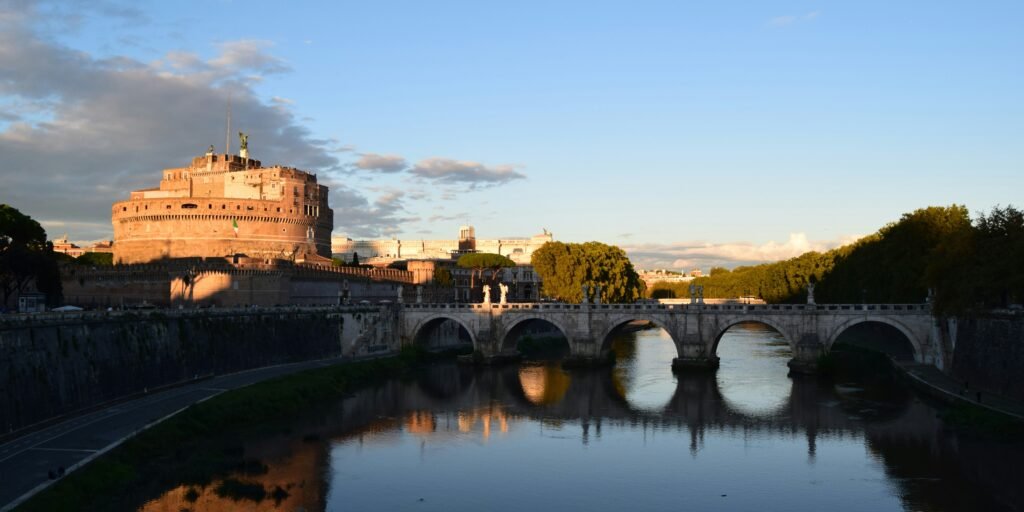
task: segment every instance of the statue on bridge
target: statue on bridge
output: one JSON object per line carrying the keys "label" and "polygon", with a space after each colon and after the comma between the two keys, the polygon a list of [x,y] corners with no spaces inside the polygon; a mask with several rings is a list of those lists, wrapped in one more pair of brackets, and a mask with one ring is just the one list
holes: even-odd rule
{"label": "statue on bridge", "polygon": [[416,303],[421,305],[422,301],[422,295],[423,287],[421,286],[417,286],[416,289]]}
{"label": "statue on bridge", "polygon": [[807,305],[815,305],[815,299],[814,295],[815,283],[813,282],[808,282],[807,287]]}
{"label": "statue on bridge", "polygon": [[500,297],[500,304],[507,304],[507,295],[509,288],[507,284],[503,283],[499,283]]}
{"label": "statue on bridge", "polygon": [[599,285],[595,285],[594,296],[594,304],[600,305],[601,303],[601,286]]}
{"label": "statue on bridge", "polygon": [[696,302],[696,287],[695,285],[691,283],[688,288],[689,293],[690,297],[690,304],[695,304]]}
{"label": "statue on bridge", "polygon": [[403,293],[403,286],[399,285],[398,287],[397,285],[397,301],[400,305],[404,302]]}
{"label": "statue on bridge", "polygon": [[585,284],[583,285],[582,286],[582,295],[581,304],[587,304],[589,300],[588,293],[589,289],[587,285]]}
{"label": "statue on bridge", "polygon": [[489,304],[491,303],[490,292],[491,294],[490,285],[485,283],[484,285],[483,283],[483,303],[485,304]]}

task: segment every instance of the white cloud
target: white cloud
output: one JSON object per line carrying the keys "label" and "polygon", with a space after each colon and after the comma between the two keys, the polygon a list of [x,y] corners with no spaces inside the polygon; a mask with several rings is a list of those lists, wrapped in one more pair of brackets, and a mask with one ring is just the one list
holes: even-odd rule
{"label": "white cloud", "polygon": [[792,233],[785,242],[770,241],[762,244],[739,242],[715,244],[704,242],[683,242],[671,244],[644,244],[623,247],[638,268],[680,268],[685,269],[700,268],[707,270],[718,265],[728,268],[744,265],[750,265],[789,259],[811,251],[823,252],[857,240],[860,236],[849,236],[830,241],[810,241],[805,233]]}

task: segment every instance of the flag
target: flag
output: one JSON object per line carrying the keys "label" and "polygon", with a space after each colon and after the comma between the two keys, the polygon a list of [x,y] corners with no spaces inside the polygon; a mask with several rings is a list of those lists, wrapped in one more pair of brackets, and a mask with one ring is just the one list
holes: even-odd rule
{"label": "flag", "polygon": [[235,236],[236,238],[238,235],[239,229],[238,225],[237,220],[236,218],[233,218],[232,224]]}

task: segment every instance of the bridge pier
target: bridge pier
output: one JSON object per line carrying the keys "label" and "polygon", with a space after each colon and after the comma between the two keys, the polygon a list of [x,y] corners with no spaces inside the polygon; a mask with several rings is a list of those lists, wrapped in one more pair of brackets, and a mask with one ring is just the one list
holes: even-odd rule
{"label": "bridge pier", "polygon": [[815,374],[818,370],[818,361],[820,357],[824,352],[824,345],[817,338],[817,336],[809,335],[796,344],[794,348],[794,357],[787,364],[792,372],[802,374]]}
{"label": "bridge pier", "polygon": [[674,371],[683,370],[716,370],[719,366],[719,357],[712,353],[708,354],[707,343],[701,342],[695,343],[682,343],[677,347],[681,356],[673,359],[672,368]]}

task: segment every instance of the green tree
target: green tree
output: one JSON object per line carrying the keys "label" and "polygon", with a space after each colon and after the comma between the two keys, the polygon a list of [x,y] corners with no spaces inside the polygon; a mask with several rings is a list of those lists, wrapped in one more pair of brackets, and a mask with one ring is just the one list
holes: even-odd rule
{"label": "green tree", "polygon": [[475,281],[477,277],[483,282],[485,271],[490,271],[489,281],[493,284],[497,277],[499,270],[506,267],[512,267],[516,264],[507,257],[499,254],[487,253],[470,253],[460,256],[456,263],[459,268],[471,269],[471,279],[470,288],[475,289]]}
{"label": "green tree", "polygon": [[934,308],[937,314],[950,315],[971,314],[993,308],[1005,307],[1024,300],[1024,270],[1020,263],[1024,258],[1024,213],[1011,206],[1003,208],[997,206],[987,214],[980,214],[972,225],[953,230],[940,242],[930,256],[925,275],[925,283],[935,291]]}
{"label": "green tree", "polygon": [[440,266],[435,266],[433,273],[433,282],[439,286],[448,287],[453,284],[453,280],[451,272],[448,268]]}
{"label": "green tree", "polygon": [[87,252],[75,259],[76,263],[84,265],[97,266],[113,266],[113,253]]}
{"label": "green tree", "polygon": [[614,303],[632,302],[643,296],[645,286],[623,250],[617,247],[597,242],[575,243],[547,242],[532,254],[532,263],[542,282],[542,293],[546,296],[568,302],[582,302],[582,286],[586,285],[593,291],[597,285],[601,287],[601,298],[603,302]]}
{"label": "green tree", "polygon": [[59,272],[51,244],[46,239],[45,230],[34,220],[9,205],[0,204],[0,293],[3,299],[3,304],[7,304],[14,295],[23,291],[30,283],[34,283],[37,290],[46,294],[48,304],[59,304],[61,293],[61,285]]}
{"label": "green tree", "polygon": [[718,266],[719,267],[714,267],[710,269],[709,276],[717,276],[726,274],[730,272],[728,268]]}

